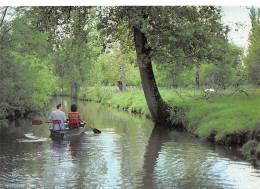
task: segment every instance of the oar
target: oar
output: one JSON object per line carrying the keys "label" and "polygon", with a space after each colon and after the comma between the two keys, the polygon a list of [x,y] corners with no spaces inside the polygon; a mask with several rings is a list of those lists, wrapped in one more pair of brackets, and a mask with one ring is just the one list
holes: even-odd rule
{"label": "oar", "polygon": [[89,125],[88,125],[86,121],[83,122],[92,129],[94,133],[99,134],[101,133],[101,131],[95,128],[93,128]]}
{"label": "oar", "polygon": [[[40,120],[32,120],[32,124],[35,125],[39,125],[43,123],[44,122]],[[46,121],[44,123],[53,123],[50,121]]]}

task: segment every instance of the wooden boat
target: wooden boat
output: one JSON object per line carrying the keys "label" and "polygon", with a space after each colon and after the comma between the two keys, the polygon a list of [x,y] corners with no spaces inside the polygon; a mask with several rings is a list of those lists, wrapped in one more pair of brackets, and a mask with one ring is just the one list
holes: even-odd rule
{"label": "wooden boat", "polygon": [[53,137],[61,139],[71,138],[72,137],[77,136],[83,133],[85,125],[85,124],[81,126],[81,127],[69,130],[71,129],[67,128],[64,130],[54,130],[50,129],[50,126],[49,129],[51,133],[51,137]]}

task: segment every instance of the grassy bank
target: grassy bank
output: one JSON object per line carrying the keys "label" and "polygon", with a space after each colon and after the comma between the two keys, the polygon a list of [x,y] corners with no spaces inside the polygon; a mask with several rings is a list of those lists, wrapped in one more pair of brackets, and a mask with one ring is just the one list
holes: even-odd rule
{"label": "grassy bank", "polygon": [[[244,89],[244,91],[236,91],[233,89],[206,93],[201,90],[176,89],[172,90],[168,89],[161,89],[160,92],[164,100],[169,103],[172,107],[178,107],[179,111],[177,114],[171,109],[171,120],[173,123],[181,121],[186,130],[195,134],[202,139],[212,141],[221,144],[231,146],[237,146],[242,147],[242,152],[248,156],[252,156],[253,157],[260,153],[260,121],[259,117],[260,111],[260,89]],[[97,101],[112,107],[133,112],[138,113],[146,117],[150,116],[143,92],[142,90],[135,88],[130,88],[128,92],[120,93],[115,86],[115,88],[101,88],[87,88],[87,91],[85,95],[81,92],[79,94],[79,98],[86,100]]]}

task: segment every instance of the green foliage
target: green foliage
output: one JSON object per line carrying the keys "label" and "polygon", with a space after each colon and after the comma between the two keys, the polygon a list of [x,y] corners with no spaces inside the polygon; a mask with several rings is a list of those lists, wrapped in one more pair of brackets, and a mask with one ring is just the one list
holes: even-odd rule
{"label": "green foliage", "polygon": [[[115,53],[110,53],[102,54],[99,56],[95,65],[94,75],[93,75],[95,83],[107,86],[116,86],[121,79],[121,61],[124,61],[125,77],[126,81],[126,85],[135,86],[139,86],[141,82],[138,68],[136,67],[134,63],[131,63],[131,59],[132,61],[134,56],[135,56],[133,52],[130,53],[132,54],[123,55],[119,52],[113,52]],[[130,57],[125,57],[125,56],[129,56]]]}
{"label": "green foliage", "polygon": [[27,110],[37,110],[45,106],[47,102],[49,102],[56,87],[56,84],[53,76],[49,69],[44,61],[36,58],[32,56],[27,56],[21,57],[23,56],[16,55],[16,60],[25,65],[23,69],[25,69],[20,71],[21,75],[20,74],[20,79],[18,82],[18,86],[21,87],[21,94],[25,94],[24,95],[26,99],[24,106],[25,105],[27,104],[28,108]]}
{"label": "green foliage", "polygon": [[[260,86],[260,58],[259,54],[260,50],[260,15],[255,12],[254,9],[255,8],[251,8],[251,19],[252,27],[249,39],[250,44],[248,48],[248,52],[245,59],[245,63],[247,67],[248,73],[249,82],[252,84]],[[253,11],[254,14],[252,14]],[[258,13],[260,12],[259,10]]]}
{"label": "green foliage", "polygon": [[93,87],[87,87],[85,93],[81,90],[80,91],[78,94],[78,98],[84,100],[97,102],[106,103],[110,100],[112,95],[116,90],[117,92],[119,91],[117,87],[109,87],[111,88],[104,87],[100,87],[96,85]]}
{"label": "green foliage", "polygon": [[181,87],[185,87],[194,86],[195,84],[195,76],[196,72],[195,69],[188,69],[181,71],[177,74],[172,74],[171,71],[167,70],[154,68],[154,71],[156,79],[158,86],[170,87],[174,86],[174,87],[178,86]]}
{"label": "green foliage", "polygon": [[[149,56],[156,66],[154,70],[158,86],[195,86],[196,67],[200,67],[200,81],[204,86],[225,88],[242,80],[246,83],[242,76],[246,74],[244,67],[240,59],[241,50],[233,45],[228,44],[225,38],[227,30],[220,22],[220,9],[213,7],[187,6],[177,7],[151,7],[107,7],[101,8],[103,28],[101,33],[96,27],[100,26],[101,20],[96,14],[95,7],[33,7],[22,16],[16,18],[13,23],[11,31],[7,32],[9,25],[3,24],[0,32],[1,38],[0,49],[1,93],[0,100],[1,106],[0,111],[1,119],[19,112],[23,113],[28,110],[36,110],[42,107],[47,103],[54,92],[58,94],[72,94],[81,98],[110,104],[115,107],[123,108],[133,112],[140,112],[146,115],[150,115],[142,91],[136,91],[128,93],[118,93],[117,82],[122,80],[122,62],[124,63],[126,86],[141,86],[141,81],[139,71],[136,62],[136,58],[133,41],[133,28],[139,28],[147,38],[147,48],[151,49]],[[246,100],[247,104],[242,104],[224,97],[216,98],[212,101],[193,101],[188,98],[180,96],[181,91],[168,91],[160,90],[162,96],[167,102],[176,107],[187,107],[178,115],[172,110],[172,121],[186,120],[188,130],[194,131],[203,137],[214,131],[218,133],[216,137],[223,138],[225,131],[232,132],[227,123],[237,124],[237,129],[243,129],[243,123],[250,122],[249,128],[253,128],[256,123],[256,117],[244,116],[244,111],[238,108],[232,109],[232,103],[241,104],[251,115],[256,113],[248,109],[253,108],[253,104],[259,102]],[[259,50],[259,24],[256,16],[250,40],[251,44],[249,51],[250,56],[246,58],[247,71],[250,76],[251,83],[258,81],[257,54]],[[227,117],[234,117],[232,112],[239,109],[237,121],[232,121]],[[99,86],[113,86],[113,90],[108,90]],[[196,96],[201,95],[199,91],[193,91]],[[243,101],[245,97],[235,97]],[[224,111],[226,116],[219,116]],[[92,86],[87,88],[83,92],[85,86]],[[33,29],[38,28],[42,33]],[[198,111],[196,107],[202,107]]]}
{"label": "green foliage", "polygon": [[222,67],[217,66],[213,64],[208,64],[210,65],[203,65],[203,72],[201,72],[200,79],[201,85],[206,86],[207,86],[207,88],[221,89],[226,88],[232,84],[233,84],[233,80],[236,76],[236,70],[229,65],[225,65]]}
{"label": "green foliage", "polygon": [[30,19],[33,27],[39,31],[45,31],[48,35],[48,41],[52,48],[50,48],[53,52],[50,56],[50,65],[57,76],[61,78],[60,86],[62,91],[64,86],[70,86],[71,95],[76,96],[80,87],[86,83],[91,83],[91,78],[93,69],[93,65],[101,50],[99,38],[99,34],[96,29],[97,18],[95,15],[95,8],[91,7],[32,7],[26,12],[26,16]]}
{"label": "green foliage", "polygon": [[121,72],[120,69],[120,65],[119,63],[120,59],[118,58],[119,54],[117,53],[111,53],[109,54],[104,54],[99,56],[98,58],[97,65],[98,63],[101,67],[101,71],[102,77],[101,83],[106,86],[109,85],[117,85],[117,83],[120,79]]}
{"label": "green foliage", "polygon": [[2,40],[0,44],[0,73],[1,71],[0,82],[1,93],[0,100],[0,120],[1,124],[6,123],[6,118],[16,118],[28,111],[38,110],[48,103],[55,88],[55,82],[44,58],[46,57],[46,35],[38,32],[33,32],[32,29],[24,17],[18,17],[13,22],[12,32],[7,32],[3,30],[0,31],[0,35]]}
{"label": "green foliage", "polygon": [[256,152],[259,145],[259,143],[255,140],[251,140],[249,141],[245,144],[242,146],[241,151],[242,154],[249,159],[251,159],[255,158]]}
{"label": "green foliage", "polygon": [[13,22],[12,27],[13,34],[12,32],[13,41],[14,39],[16,42],[15,47],[17,52],[21,54],[28,54],[36,56],[40,58],[46,56],[48,52],[48,45],[46,39],[47,39],[47,35],[38,31],[34,31],[32,27],[29,23],[29,20],[24,16],[16,18]]}
{"label": "green foliage", "polygon": [[170,112],[170,117],[169,119],[171,123],[175,126],[183,126],[185,130],[186,129],[188,129],[184,127],[187,125],[188,121],[188,120],[186,116],[187,112],[189,111],[189,107],[187,106],[181,106],[183,107],[177,106],[175,106],[169,110]]}
{"label": "green foliage", "polygon": [[[173,63],[173,70],[177,69],[181,69],[184,67],[188,67],[192,68],[194,64],[202,62],[206,60],[213,60],[217,58],[215,48],[216,46],[212,43],[219,40],[223,40],[224,36],[222,36],[221,32],[225,33],[225,29],[219,21],[220,19],[219,12],[220,10],[214,7],[187,7],[183,7],[178,7],[168,8],[160,7],[160,11],[163,12],[162,17],[157,18],[156,14],[152,15],[152,19],[156,20],[156,23],[151,24],[153,29],[151,39],[157,49],[155,59],[157,63],[165,64],[166,62],[167,67]],[[163,32],[156,31],[162,28],[168,28],[168,30]],[[168,16],[170,17],[164,21],[160,20],[163,19]],[[167,22],[173,23],[168,26]],[[164,35],[169,36],[169,38],[165,38]],[[159,40],[156,40],[157,36],[159,36]],[[161,58],[163,54],[164,59]]]}
{"label": "green foliage", "polygon": [[[118,7],[114,8],[113,12],[116,16],[105,20],[110,27],[114,27],[113,22],[117,23],[128,23],[130,28],[140,28],[148,40],[147,44],[151,49],[150,57],[157,66],[155,72],[158,84],[162,86],[187,86],[195,84],[196,71],[193,78],[185,76],[192,73],[194,68],[206,63],[213,63],[219,67],[218,73],[209,73],[211,79],[210,83],[216,83],[216,87],[225,87],[230,84],[233,79],[233,75],[229,77],[229,73],[233,72],[231,68],[235,68],[238,63],[237,61],[242,51],[233,45],[229,45],[226,38],[228,29],[221,24],[220,19],[220,13],[221,9],[215,7],[201,6],[187,6],[179,7],[174,7]],[[217,74],[224,77],[218,81],[216,81]],[[228,69],[229,72],[223,73]],[[111,18],[112,22],[108,22]],[[224,81],[226,79],[229,81]]]}
{"label": "green foliage", "polygon": [[85,82],[90,83],[91,81],[91,76],[93,76],[93,71],[96,71],[93,65],[96,61],[96,57],[99,53],[99,48],[95,46],[94,42],[82,43],[78,43],[74,42],[74,39],[67,38],[60,41],[61,47],[56,51],[51,54],[50,59],[50,63],[53,68],[54,73],[61,78],[61,86],[62,90],[65,85],[70,85],[72,90],[78,91],[80,86]]}

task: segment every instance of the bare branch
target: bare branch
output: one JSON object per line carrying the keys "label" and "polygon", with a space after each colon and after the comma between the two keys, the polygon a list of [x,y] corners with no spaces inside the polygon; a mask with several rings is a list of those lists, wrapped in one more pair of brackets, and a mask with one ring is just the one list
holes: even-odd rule
{"label": "bare branch", "polygon": [[4,20],[5,17],[7,12],[8,6],[4,8],[6,9],[3,11],[1,20],[0,25],[0,29],[2,27]]}

